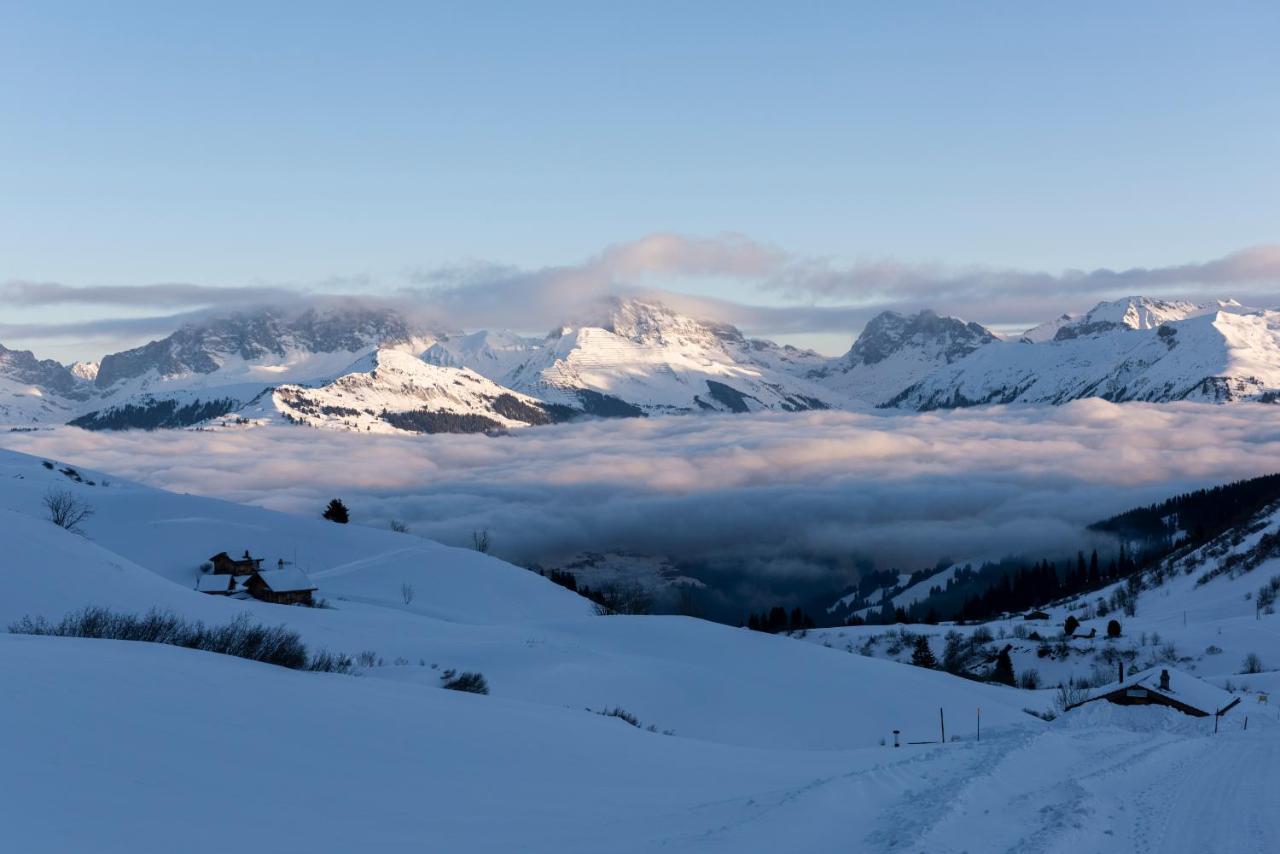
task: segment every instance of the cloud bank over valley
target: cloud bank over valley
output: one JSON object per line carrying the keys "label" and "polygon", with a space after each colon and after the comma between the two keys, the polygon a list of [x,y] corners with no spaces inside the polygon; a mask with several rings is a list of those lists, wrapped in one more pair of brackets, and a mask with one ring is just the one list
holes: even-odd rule
{"label": "cloud bank over valley", "polygon": [[412,531],[454,545],[469,545],[474,529],[488,528],[497,555],[518,563],[553,565],[587,552],[656,555],[672,558],[735,602],[763,601],[782,592],[839,590],[867,566],[914,571],[945,558],[974,561],[1014,554],[1072,553],[1091,542],[1086,524],[1187,489],[1280,471],[1280,425],[1271,406],[1123,405],[1092,399],[1052,408],[994,408],[913,415],[834,412],[609,420],[528,429],[497,438],[478,435],[384,436],[287,428],[95,433],[68,428],[4,435],[5,447],[118,474],[179,492],[204,494],[300,514],[316,514],[334,495],[344,498],[356,523],[384,526],[393,518],[407,523]]}

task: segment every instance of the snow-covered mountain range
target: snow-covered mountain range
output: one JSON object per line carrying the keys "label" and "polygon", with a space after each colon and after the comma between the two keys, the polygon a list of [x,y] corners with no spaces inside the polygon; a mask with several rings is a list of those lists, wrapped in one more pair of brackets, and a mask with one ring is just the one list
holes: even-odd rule
{"label": "snow-covered mountain range", "polygon": [[345,305],[296,311],[260,310],[189,324],[164,339],[93,362],[68,366],[0,346],[0,421],[15,427],[71,422],[89,428],[178,427],[229,417],[243,421],[282,419],[309,425],[364,430],[491,431],[585,416],[603,417],[881,407],[920,411],[995,403],[1057,404],[1091,395],[1115,401],[1274,401],[1280,394],[1280,311],[1247,308],[1235,302],[1192,303],[1130,297],[1036,326],[1016,339],[1004,339],[981,325],[924,311],[911,316],[887,311],[870,320],[849,351],[838,359],[746,336],[730,325],[693,319],[650,301],[616,299],[538,339],[504,331],[449,332],[413,324],[391,310]]}

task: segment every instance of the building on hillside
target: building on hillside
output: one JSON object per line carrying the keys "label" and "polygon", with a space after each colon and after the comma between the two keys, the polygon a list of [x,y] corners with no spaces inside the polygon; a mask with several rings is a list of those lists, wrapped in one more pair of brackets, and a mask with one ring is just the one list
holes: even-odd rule
{"label": "building on hillside", "polygon": [[1089,698],[1068,707],[1068,711],[1101,699],[1117,705],[1159,705],[1169,707],[1194,717],[1221,716],[1240,702],[1240,698],[1203,680],[1173,668],[1152,668],[1132,674],[1126,679],[1097,688]]}
{"label": "building on hillside", "polygon": [[303,572],[295,567],[286,566],[281,563],[277,569],[253,572],[242,584],[247,593],[255,599],[278,604],[291,604],[314,605],[312,593],[317,589]]}
{"label": "building on hillside", "polygon": [[242,558],[237,560],[232,558],[225,552],[221,552],[210,558],[208,562],[212,565],[212,573],[216,575],[248,575],[261,569],[262,559],[254,559],[246,549]]}

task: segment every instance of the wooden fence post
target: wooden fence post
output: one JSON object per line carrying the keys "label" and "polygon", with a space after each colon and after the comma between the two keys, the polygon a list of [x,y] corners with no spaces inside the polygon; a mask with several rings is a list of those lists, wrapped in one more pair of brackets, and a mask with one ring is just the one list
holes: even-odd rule
{"label": "wooden fence post", "polygon": [[940,716],[941,739],[941,743],[946,744],[945,731],[945,720],[943,716],[943,710],[940,706],[939,712]]}

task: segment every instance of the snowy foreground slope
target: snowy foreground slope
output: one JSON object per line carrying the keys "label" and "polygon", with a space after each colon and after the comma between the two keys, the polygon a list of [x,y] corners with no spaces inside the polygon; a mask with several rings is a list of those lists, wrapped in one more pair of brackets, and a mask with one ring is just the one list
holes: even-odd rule
{"label": "snowy foreground slope", "polygon": [[[678,617],[600,617],[583,600],[534,574],[486,556],[403,534],[287,516],[197,497],[168,494],[53,461],[0,451],[0,623],[38,615],[53,618],[91,604],[138,611],[157,606],[217,625],[240,613],[297,630],[310,649],[372,654],[358,676],[301,672],[209,653],[144,643],[0,634],[0,750],[6,782],[0,817],[5,843],[20,851],[611,851],[1022,851],[1206,851],[1206,841],[1229,841],[1231,851],[1272,851],[1280,840],[1275,813],[1261,808],[1280,780],[1280,734],[1272,720],[1255,712],[1248,733],[1232,728],[1215,738],[1193,722],[1130,710],[1089,710],[1046,723],[1021,711],[1044,703],[1039,695],[792,640]],[[282,557],[306,569],[331,607],[314,609],[210,597],[193,591],[198,564],[217,551],[247,550],[271,563]],[[51,489],[66,489],[95,507],[81,537],[45,520],[39,500]],[[488,697],[441,690],[437,666],[484,672],[492,690]],[[620,707],[659,730],[652,733],[586,710]],[[939,707],[946,712],[949,743],[891,747],[895,728],[905,741],[937,741]],[[976,741],[976,709],[982,708],[982,741]]]}

